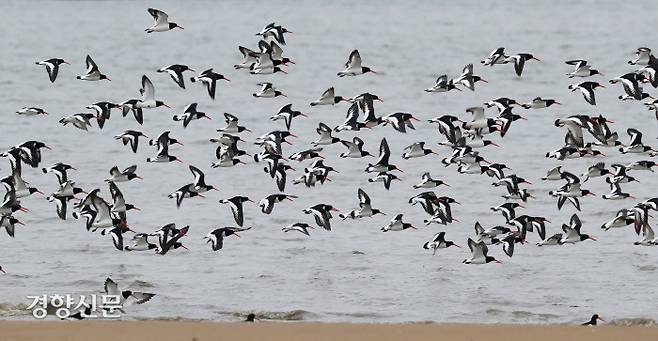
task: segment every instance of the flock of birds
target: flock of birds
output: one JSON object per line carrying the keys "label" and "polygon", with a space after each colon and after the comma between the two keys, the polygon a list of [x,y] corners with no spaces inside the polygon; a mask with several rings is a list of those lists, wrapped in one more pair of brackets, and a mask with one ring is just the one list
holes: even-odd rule
{"label": "flock of birds", "polygon": [[[287,157],[282,148],[295,136],[290,130],[294,119],[308,115],[289,104],[281,108],[270,120],[284,120],[286,129],[269,132],[254,140],[260,151],[252,155],[239,146],[246,141],[239,135],[252,130],[241,125],[238,116],[224,113],[226,126],[217,130],[220,135],[208,141],[217,145],[213,168],[233,167],[245,163],[240,157],[247,156],[264,165],[264,172],[273,179],[279,191],[256,202],[264,214],[271,214],[276,205],[299,198],[285,193],[289,172],[294,170],[290,162],[311,162],[291,184],[312,187],[331,181],[330,175],[340,172],[326,163],[322,154],[329,145],[341,145],[346,148],[340,158],[376,158],[363,169],[371,175],[367,182],[382,182],[386,190],[391,188],[402,170],[390,160],[391,152],[387,138],[381,139],[377,156],[364,149],[364,142],[358,135],[347,141],[335,136],[344,131],[361,131],[390,126],[399,133],[409,133],[421,120],[411,113],[401,112],[378,116],[374,104],[381,100],[377,95],[365,93],[349,98],[336,95],[332,86],[309,106],[331,106],[343,103],[349,105],[344,123],[334,127],[320,122],[316,130],[318,137],[308,149],[295,152]],[[562,224],[562,233],[548,233],[546,226],[550,221],[545,217],[516,213],[535,195],[523,185],[531,183],[510,170],[504,163],[490,163],[478,150],[499,146],[501,139],[507,135],[515,121],[527,119],[513,110],[542,109],[561,104],[554,99],[536,97],[526,104],[509,98],[498,98],[478,106],[467,108],[470,119],[446,114],[429,120],[445,139],[438,144],[450,151],[441,161],[442,166],[455,168],[460,174],[483,174],[494,179],[493,186],[506,188],[505,203],[490,208],[503,216],[505,224],[486,228],[476,221],[473,236],[466,241],[472,255],[462,262],[469,264],[483,264],[500,261],[489,254],[488,246],[501,245],[505,254],[512,258],[515,245],[527,243],[527,232],[538,231],[538,246],[572,244],[596,238],[581,232],[582,224],[576,212],[567,224]],[[190,228],[168,224],[154,231],[137,233],[128,226],[127,212],[139,209],[125,200],[118,184],[142,178],[137,174],[137,164],[126,168],[112,167],[106,180],[112,202],[102,197],[100,187],[87,191],[77,186],[67,173],[75,167],[61,161],[41,171],[56,174],[59,188],[46,199],[56,204],[57,215],[65,221],[69,216],[85,220],[88,231],[111,236],[116,249],[122,251],[153,251],[162,255],[185,246],[183,242]],[[565,144],[545,155],[560,161],[577,158],[605,158],[605,154],[596,148],[616,149],[621,153],[654,158],[658,151],[643,142],[641,132],[633,127],[628,129],[628,144],[608,125],[614,123],[603,116],[574,115],[555,120],[555,126],[566,128]],[[640,171],[653,171],[654,161],[642,159],[628,164],[607,164],[598,160],[580,176],[558,166],[548,171],[543,180],[565,182],[548,194],[556,199],[559,210],[568,202],[579,212],[583,198],[596,194],[582,187],[589,179],[601,178],[610,185],[610,193],[600,197],[607,200],[634,199],[633,195],[623,191],[622,184],[638,181],[633,175]],[[1,180],[7,191],[0,207],[1,221],[9,236],[14,237],[16,224],[24,224],[13,215],[26,210],[19,200],[41,192],[23,179],[23,167],[40,168],[43,149],[51,149],[43,141],[27,141],[0,154],[10,160],[12,173]],[[156,97],[154,83],[144,74],[141,82],[140,97],[118,103],[106,101],[85,106],[95,113],[78,113],[62,118],[59,123],[87,131],[95,120],[101,130],[109,119],[115,108],[125,117],[131,114],[140,125],[144,122],[143,110],[169,105]],[[282,26],[271,23],[255,35],[262,37],[255,51],[239,45],[243,59],[233,67],[255,75],[284,73],[293,60],[283,56],[286,35],[293,33]],[[610,80],[611,84],[622,84],[624,93],[618,99],[626,101],[653,100],[643,103],[658,116],[658,100],[642,90],[645,83],[658,88],[658,62],[649,49],[644,47],[637,50],[635,59],[628,62],[635,70]],[[424,191],[407,200],[410,205],[419,205],[427,215],[426,224],[446,225],[458,221],[452,214],[452,206],[460,203],[454,198],[436,195],[434,188],[450,185],[426,172],[413,188]],[[631,227],[641,238],[637,245],[657,245],[658,241],[649,223],[649,210],[658,210],[658,197],[624,207],[602,229]],[[152,163],[183,162],[171,153],[172,147],[184,145],[167,131],[152,139],[139,130],[127,130],[114,137],[137,154],[141,139],[156,147],[156,154],[145,161]],[[214,251],[223,249],[225,238],[246,231],[243,204],[256,201],[241,195],[219,200],[230,208],[237,226],[227,226],[213,229],[204,237]],[[442,74],[426,92],[475,91],[476,83],[488,81],[474,74],[474,64],[467,64],[456,79]],[[320,203],[302,210],[314,218],[314,224],[301,221],[282,228],[284,232],[297,232],[308,236],[315,226],[331,231],[332,213],[340,210],[330,204]],[[177,206],[218,188],[206,183],[204,171],[190,164],[191,181],[168,195]],[[541,60],[529,53],[507,55],[504,48],[497,48],[481,63],[486,66],[513,64],[516,75],[521,77],[527,63]],[[337,215],[344,221],[386,214],[377,208],[365,190],[357,188],[359,208]],[[204,86],[210,98],[214,99],[218,81],[231,82],[228,78],[210,68],[188,79]],[[363,64],[359,50],[353,50],[338,77],[351,77],[378,72]],[[156,23],[145,31],[149,33],[183,29],[160,10],[148,9]],[[575,67],[566,77],[584,79],[603,75],[585,60],[568,60],[567,64]],[[196,120],[212,118],[192,103],[172,119],[189,128]],[[197,72],[186,65],[175,64],[158,69],[158,73],[167,73],[179,88],[186,89],[185,72]],[[595,91],[605,85],[588,80],[568,86],[571,91],[580,91],[588,104],[596,105]],[[403,160],[441,154],[427,147],[426,142],[418,142],[404,148]],[[86,73],[76,78],[85,81],[110,81],[91,57],[86,56]],[[447,239],[446,232],[438,232],[422,247],[435,253],[440,249],[462,246]],[[51,82],[56,81],[62,65],[71,63],[59,58],[52,58],[35,63],[45,67]],[[384,232],[417,228],[404,220],[402,214],[395,214],[388,224],[380,229]],[[288,97],[268,81],[252,96],[261,98]],[[46,109],[26,107],[16,111],[19,116],[48,115]],[[129,244],[124,241],[125,233],[134,233]],[[497,111],[496,116],[487,116],[489,108]]]}

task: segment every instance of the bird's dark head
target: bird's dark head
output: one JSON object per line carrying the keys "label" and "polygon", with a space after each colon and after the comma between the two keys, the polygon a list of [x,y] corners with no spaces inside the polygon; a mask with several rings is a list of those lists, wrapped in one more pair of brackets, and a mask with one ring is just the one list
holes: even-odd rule
{"label": "bird's dark head", "polygon": [[385,215],[386,215],[385,213],[378,209],[372,209],[372,214],[373,216],[378,214]]}
{"label": "bird's dark head", "polygon": [[580,236],[580,240],[582,241],[589,240],[597,241],[596,237],[586,234],[581,234]]}
{"label": "bird's dark head", "polygon": [[44,193],[35,187],[30,187],[29,189],[29,193],[31,193],[29,194],[38,193],[43,195]]}
{"label": "bird's dark head", "polygon": [[111,81],[111,79],[105,75],[103,74],[100,75],[100,80],[106,80]]}
{"label": "bird's dark head", "polygon": [[125,204],[126,209],[127,211],[131,210],[135,210],[140,211],[142,210],[132,204]]}
{"label": "bird's dark head", "polygon": [[250,313],[249,315],[248,313],[246,320],[245,318],[245,322],[255,322],[255,320],[260,320],[254,313]]}
{"label": "bird's dark head", "polygon": [[6,274],[6,272],[2,267],[1,265],[0,267],[0,272],[3,272],[1,273]]}
{"label": "bird's dark head", "polygon": [[278,90],[276,90],[275,93],[275,97],[281,96],[286,97],[288,96],[286,95],[282,92]]}
{"label": "bird's dark head", "polygon": [[162,101],[158,100],[157,102],[156,100],[156,107],[164,106],[168,108],[172,108],[171,107]]}
{"label": "bird's dark head", "polygon": [[414,229],[418,229],[415,226],[410,223],[403,223],[403,230],[406,229],[410,229],[408,228]]}
{"label": "bird's dark head", "polygon": [[586,195],[595,196],[597,195],[589,190],[582,190],[582,196],[588,196]]}
{"label": "bird's dark head", "polygon": [[495,258],[496,257],[491,256],[487,256],[486,259],[486,263],[494,262],[500,264],[501,264],[503,263]]}
{"label": "bird's dark head", "polygon": [[289,63],[293,64],[297,64],[294,61],[286,57],[283,57],[281,61],[282,64],[285,65],[289,64]]}
{"label": "bird's dark head", "polygon": [[473,76],[472,77],[474,83],[475,83],[479,81],[486,83],[488,83],[488,81],[480,77],[480,76],[475,75]]}
{"label": "bird's dark head", "polygon": [[597,314],[593,314],[591,318],[591,322],[595,322],[594,323],[598,320],[605,322],[607,322],[604,319]]}
{"label": "bird's dark head", "polygon": [[179,25],[175,23],[169,23],[169,29],[179,28],[180,29],[185,29]]}
{"label": "bird's dark head", "polygon": [[22,225],[26,225],[18,219],[12,216],[10,216],[9,219],[9,223],[12,225],[17,224]]}
{"label": "bird's dark head", "polygon": [[603,76],[603,74],[597,70],[595,69],[591,69],[590,72],[590,76],[597,75],[597,74]]}
{"label": "bird's dark head", "polygon": [[230,82],[231,80],[223,75],[220,74],[218,77],[218,79],[222,79],[226,81]]}
{"label": "bird's dark head", "polygon": [[376,74],[378,73],[374,70],[368,67],[362,67],[362,71],[365,75],[365,73],[370,73],[368,72],[375,74]]}

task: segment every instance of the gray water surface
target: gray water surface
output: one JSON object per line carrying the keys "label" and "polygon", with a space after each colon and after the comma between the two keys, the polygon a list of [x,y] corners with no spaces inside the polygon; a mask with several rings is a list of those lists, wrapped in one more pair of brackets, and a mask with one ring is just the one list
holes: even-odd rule
{"label": "gray water surface", "polygon": [[[312,189],[287,184],[286,192],[300,198],[277,205],[272,215],[263,215],[255,204],[246,205],[246,226],[254,226],[239,239],[229,237],[223,250],[213,253],[201,238],[212,228],[234,224],[229,208],[217,200],[241,194],[256,200],[277,192],[275,184],[253,160],[229,169],[210,169],[216,147],[208,142],[224,124],[222,112],[234,113],[255,132],[242,134],[249,152],[257,153],[253,138],[285,126],[268,118],[288,102],[311,116],[294,120],[291,130],[301,137],[283,148],[286,156],[309,147],[319,121],[335,127],[343,121],[348,105],[309,108],[308,104],[330,86],[347,98],[367,91],[379,95],[385,102],[375,104],[378,114],[407,111],[424,120],[448,113],[469,119],[464,109],[503,96],[526,102],[537,96],[556,99],[565,105],[534,111],[515,110],[530,119],[516,122],[505,139],[496,138],[503,148],[487,148],[481,152],[489,161],[502,162],[533,183],[530,187],[538,199],[529,202],[523,213],[549,217],[548,233],[557,233],[575,210],[569,205],[559,212],[548,192],[562,185],[540,181],[546,170],[563,163],[564,169],[580,174],[596,159],[560,161],[546,159],[543,154],[562,146],[565,130],[553,126],[554,119],[574,114],[607,115],[625,143],[629,126],[643,130],[645,142],[655,145],[658,128],[654,115],[638,102],[619,102],[621,88],[606,81],[634,69],[626,64],[637,47],[655,44],[655,30],[649,16],[658,9],[655,1],[564,1],[446,2],[424,1],[331,2],[267,1],[1,1],[0,14],[3,45],[0,54],[1,150],[31,139],[45,141],[53,150],[43,152],[43,167],[61,161],[79,168],[69,176],[87,190],[100,187],[105,198],[110,198],[104,179],[112,166],[138,165],[137,172],[146,179],[119,184],[127,200],[143,210],[128,215],[131,228],[146,233],[170,222],[192,226],[184,241],[191,251],[176,250],[166,255],[118,252],[109,238],[86,232],[83,221],[57,219],[54,205],[37,194],[21,201],[31,212],[17,215],[28,226],[17,228],[16,239],[0,233],[0,263],[10,274],[0,276],[0,307],[19,310],[27,295],[96,293],[108,275],[124,286],[137,281],[159,295],[145,305],[128,307],[128,318],[171,318],[236,319],[235,313],[256,310],[274,318],[328,321],[404,321],[553,323],[580,321],[596,311],[607,318],[638,317],[658,318],[656,284],[658,248],[633,246],[636,237],[630,228],[601,232],[600,225],[614,216],[616,210],[656,196],[656,175],[648,172],[635,172],[640,181],[623,187],[639,199],[612,203],[597,197],[582,200],[583,231],[600,239],[561,247],[537,248],[535,234],[508,259],[499,247],[491,247],[491,254],[504,261],[502,265],[466,266],[461,261],[469,256],[468,249],[442,249],[434,257],[420,246],[436,232],[446,230],[448,238],[465,246],[477,220],[487,227],[505,223],[490,207],[503,203],[504,189],[490,186],[490,177],[457,174],[455,167],[443,168],[437,155],[403,161],[402,148],[418,140],[446,155],[450,152],[437,146],[436,128],[424,122],[407,135],[386,126],[358,133],[370,153],[376,153],[381,138],[386,136],[393,152],[391,161],[405,171],[389,191],[367,181],[367,159],[341,160],[342,145],[325,147],[326,163],[341,171],[331,181]],[[143,127],[114,111],[102,132],[96,126],[88,132],[58,125],[58,120],[100,100],[120,101],[137,97],[143,73],[156,84],[156,95],[175,109],[146,109]],[[396,213],[405,213],[405,220],[421,227],[426,214],[406,201],[417,192],[411,188],[426,170],[452,185],[436,190],[463,203],[452,210],[460,223],[383,234],[379,229]],[[236,46],[257,47],[255,33],[272,20],[291,29],[284,52],[296,62],[287,75],[253,76],[231,67],[242,59]],[[333,231],[314,230],[310,237],[281,231],[282,227],[298,221],[313,222],[301,209],[319,203],[329,203],[345,211],[358,207],[357,190],[361,186],[387,215],[355,221],[332,220]],[[142,140],[137,155],[112,137],[126,129],[138,129],[153,137],[168,129],[186,145],[170,150],[185,163],[149,164],[144,161],[156,152]],[[579,93],[569,92],[566,59],[585,58],[606,75],[593,78],[610,86],[597,92],[597,107],[588,105]],[[215,102],[200,85],[187,83],[187,90],[179,89],[168,76],[154,71],[172,63],[186,64],[199,71],[211,67],[233,80],[219,83]],[[476,73],[491,82],[471,91],[430,94],[423,92],[441,73],[456,77],[466,63],[475,63]],[[185,201],[179,211],[166,195],[192,180],[188,164],[206,171],[206,180],[221,191]],[[528,62],[522,78],[516,76],[510,64],[485,69],[479,62],[498,46],[506,46],[508,53],[532,52],[543,62]],[[186,30],[147,35],[142,31],[153,23],[145,8],[152,6],[163,10]],[[343,78],[335,77],[354,48],[380,74]],[[193,101],[214,120],[194,121],[185,129],[171,118]],[[58,189],[55,177],[25,166],[22,177],[48,194]],[[74,77],[84,72],[84,58],[89,53],[112,82],[81,82]],[[33,62],[58,56],[74,63],[62,66],[57,82],[51,84],[44,69]],[[290,97],[260,100],[251,96],[260,81],[271,81]],[[20,117],[12,113],[24,106],[42,107],[51,114],[45,117]],[[627,163],[641,158],[608,149],[605,163]],[[610,190],[602,179],[590,180],[585,187],[600,195]],[[308,163],[296,164],[288,179],[298,177]],[[6,159],[0,166],[3,176],[11,172]],[[337,135],[350,140],[354,132]]]}

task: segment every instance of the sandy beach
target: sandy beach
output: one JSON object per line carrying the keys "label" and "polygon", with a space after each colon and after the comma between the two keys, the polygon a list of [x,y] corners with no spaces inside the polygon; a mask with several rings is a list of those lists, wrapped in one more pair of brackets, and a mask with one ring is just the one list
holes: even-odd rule
{"label": "sandy beach", "polygon": [[282,340],[339,340],[343,341],[429,340],[471,341],[482,340],[492,341],[499,340],[511,341],[531,339],[535,341],[561,340],[598,341],[627,339],[638,340],[658,340],[658,328],[638,326],[631,327],[617,326],[603,326],[591,327],[556,325],[482,325],[460,324],[361,324],[333,323],[273,323],[269,322],[247,323],[227,323],[179,321],[0,321],[0,341],[57,341],[61,340],[74,341],[118,341],[141,340],[178,341],[195,340],[199,341],[212,340],[267,340],[271,341]]}

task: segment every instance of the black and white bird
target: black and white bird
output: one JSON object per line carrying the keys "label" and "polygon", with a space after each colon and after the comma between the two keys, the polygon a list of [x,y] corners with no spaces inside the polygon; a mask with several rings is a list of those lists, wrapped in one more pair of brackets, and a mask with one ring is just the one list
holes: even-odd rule
{"label": "black and white bird", "polygon": [[642,75],[634,72],[630,72],[610,80],[609,83],[614,84],[621,83],[625,92],[628,96],[633,98],[637,100],[643,100],[643,92],[640,83],[643,78]]}
{"label": "black and white bird", "polygon": [[93,81],[106,80],[110,81],[112,80],[100,72],[97,65],[88,54],[86,58],[86,63],[87,69],[85,75],[75,77],[78,79],[88,81]]}
{"label": "black and white bird", "polygon": [[378,174],[373,177],[368,179],[368,182],[383,182],[385,189],[390,190],[390,187],[393,180],[402,181],[400,178],[393,174],[386,172],[378,172]]}
{"label": "black and white bird", "polygon": [[194,166],[190,165],[189,168],[194,177],[192,185],[191,190],[197,193],[204,193],[210,190],[218,191],[218,189],[212,185],[206,184],[205,179],[205,174],[198,168]]}
{"label": "black and white bird", "polygon": [[604,199],[611,200],[620,200],[630,198],[635,199],[637,198],[628,193],[622,192],[621,186],[619,182],[614,182],[616,181],[611,180],[611,178],[606,178],[606,180],[609,184],[611,189],[610,193],[602,195],[603,200]]}
{"label": "black and white bird", "polygon": [[603,162],[599,162],[594,165],[590,166],[587,171],[582,174],[584,178],[583,182],[587,182],[589,178],[599,177],[611,174],[610,170],[605,168],[605,163]]}
{"label": "black and white bird", "polygon": [[488,58],[480,62],[486,66],[492,66],[496,64],[504,64],[508,63],[507,58],[509,57],[505,55],[505,48],[503,47],[499,47],[491,52]]}
{"label": "black and white bird", "polygon": [[471,251],[472,255],[470,258],[463,260],[463,263],[468,264],[486,264],[491,262],[502,263],[492,256],[488,256],[488,250],[487,246],[484,241],[481,241],[476,243],[473,239],[469,238],[468,241],[468,245]]}
{"label": "black and white bird", "polygon": [[319,145],[328,145],[341,142],[342,141],[340,138],[334,137],[332,135],[333,130],[328,126],[324,123],[320,122],[317,129],[316,127],[316,132],[320,135],[318,139],[311,143],[316,146]]}
{"label": "black and white bird", "polygon": [[155,157],[151,157],[146,159],[147,162],[156,163],[166,163],[176,161],[182,163],[184,162],[177,157],[169,154],[169,142],[165,143],[157,143],[157,148],[158,146],[157,152]]}
{"label": "black and white bird", "polygon": [[415,158],[425,156],[431,154],[439,155],[429,148],[425,148],[425,142],[417,142],[404,148],[404,152],[402,156],[405,159]]}
{"label": "black and white bird", "polygon": [[60,183],[60,188],[45,199],[51,202],[55,202],[56,206],[56,212],[60,219],[66,220],[68,203],[72,199],[74,199],[76,194],[82,193],[86,193],[82,188],[75,187],[75,183],[69,180]]}
{"label": "black and white bird", "polygon": [[365,171],[368,172],[386,172],[396,170],[403,172],[398,167],[394,165],[389,163],[390,153],[390,149],[387,142],[386,138],[383,138],[380,143],[379,151],[379,155],[377,161],[373,164],[369,164]]}
{"label": "black and white bird", "polygon": [[323,92],[323,93],[319,99],[310,103],[310,106],[325,105],[333,105],[337,104],[341,102],[345,102],[349,101],[341,96],[336,96],[335,93],[334,87],[330,87],[330,88]]}
{"label": "black and white bird", "polygon": [[381,118],[383,125],[391,124],[394,129],[402,133],[406,133],[408,128],[414,130],[415,128],[412,121],[416,121],[419,122],[420,120],[410,113],[402,112],[397,112],[385,116]]}
{"label": "black and white bird", "polygon": [[316,224],[321,227],[322,227],[326,230],[331,231],[331,225],[330,220],[332,216],[331,212],[339,212],[339,210],[331,205],[325,204],[318,204],[308,208],[302,209],[303,213],[307,214],[311,214],[314,216]]}
{"label": "black and white bird", "polygon": [[658,164],[656,162],[648,160],[639,160],[641,161],[636,161],[626,165],[626,168],[632,170],[647,170],[653,172],[654,172],[653,167],[654,167]]}
{"label": "black and white bird", "polygon": [[549,194],[550,195],[558,198],[557,205],[560,210],[566,201],[571,202],[574,207],[580,212],[580,203],[579,198],[586,196],[595,196],[597,195],[589,190],[585,190],[581,188],[581,183],[568,183],[556,191],[550,191]]}
{"label": "black and white bird", "polygon": [[580,219],[577,214],[572,214],[569,225],[563,224],[562,227],[564,234],[560,242],[562,244],[571,244],[579,242],[586,240],[591,240],[596,241],[597,239],[593,236],[586,234],[582,234],[581,231],[582,223]]}
{"label": "black and white bird", "polygon": [[351,76],[355,76],[364,74],[369,72],[376,74],[377,72],[373,70],[369,67],[362,66],[362,60],[358,50],[355,50],[350,53],[349,58],[345,65],[346,69],[337,73],[338,77]]}
{"label": "black and white bird", "polygon": [[175,28],[184,29],[184,28],[173,22],[170,23],[168,20],[168,15],[164,12],[160,10],[152,8],[148,8],[148,13],[153,17],[154,21],[154,25],[144,30],[148,33],[159,32],[163,32],[171,30]]}
{"label": "black and white bird", "polygon": [[530,102],[521,104],[522,107],[526,109],[538,109],[545,108],[549,107],[553,105],[560,105],[562,104],[553,99],[544,99],[540,97],[536,97]]}
{"label": "black and white bird", "polygon": [[16,224],[24,226],[26,225],[18,219],[10,215],[3,215],[0,219],[0,228],[4,227],[9,237],[14,238],[15,236],[15,226]]}
{"label": "black and white bird", "polygon": [[68,181],[68,170],[77,170],[76,168],[68,164],[63,163],[59,162],[47,168],[45,167],[41,169],[44,174],[50,173],[54,173],[56,176],[60,185]]}
{"label": "black and white bird", "polygon": [[188,198],[197,197],[195,196],[203,197],[203,195],[193,190],[193,184],[188,184],[183,186],[174,192],[169,194],[167,198],[174,199],[176,200],[177,209],[178,207],[179,209],[182,203],[183,199]]}
{"label": "black and white bird", "polygon": [[191,103],[185,107],[183,114],[173,116],[174,121],[183,121],[183,127],[185,128],[189,125],[191,121],[196,120],[203,118],[210,120],[213,119],[205,113],[197,110],[198,103]]}
{"label": "black and white bird", "polygon": [[293,118],[300,116],[308,117],[308,115],[300,111],[292,109],[292,104],[288,104],[280,108],[279,112],[269,118],[274,121],[281,119],[285,121],[286,128],[289,132],[292,122]]}
{"label": "black and white bird", "polygon": [[367,217],[371,217],[375,215],[380,214],[384,215],[386,214],[379,209],[372,208],[371,200],[369,196],[363,189],[359,188],[357,192],[359,200],[359,210],[353,210],[346,214],[339,214],[339,217],[344,220],[349,219],[357,219]]}
{"label": "black and white bird", "polygon": [[52,58],[50,59],[45,60],[41,61],[35,63],[38,65],[42,65],[45,66],[49,77],[50,81],[54,83],[58,74],[60,64],[64,64],[71,65],[71,64],[63,59],[59,58]]}
{"label": "black and white bird", "polygon": [[174,64],[161,68],[156,71],[160,73],[164,72],[168,73],[174,82],[181,88],[185,89],[185,86],[183,72],[188,71],[196,72],[186,65]]}
{"label": "black and white bird", "polygon": [[172,108],[162,101],[155,99],[155,88],[153,84],[149,78],[144,74],[141,81],[142,87],[140,88],[140,92],[142,95],[142,99],[134,104],[134,108],[154,108],[162,106],[169,108]]}
{"label": "black and white bird", "polygon": [[457,78],[452,81],[455,85],[459,84],[464,86],[472,91],[476,90],[475,89],[475,84],[480,81],[485,83],[489,82],[477,75],[474,75],[473,70],[473,64],[467,64],[463,69],[462,74]]}
{"label": "black and white bird", "polygon": [[132,204],[126,202],[124,196],[118,187],[114,182],[110,182],[109,187],[113,202],[111,206],[111,213],[115,213],[118,214],[120,219],[125,222],[127,221],[127,211],[134,210],[141,211],[141,209]]}
{"label": "black and white bird", "polygon": [[387,225],[381,228],[382,233],[383,232],[394,231],[402,231],[406,229],[416,229],[416,227],[409,223],[407,223],[403,222],[403,214],[397,214]]}
{"label": "black and white bird", "polygon": [[179,241],[185,236],[186,236],[189,230],[189,226],[178,229],[174,223],[171,223],[164,226],[150,235],[151,236],[158,236],[158,247],[156,250],[157,253],[161,255],[166,255],[170,250],[174,249],[174,250],[182,247],[183,249],[190,250]]}
{"label": "black and white bird", "polygon": [[92,126],[90,121],[96,116],[90,113],[77,113],[64,117],[58,122],[64,126],[70,124],[76,128],[86,131]]}
{"label": "black and white bird", "polygon": [[448,79],[448,76],[444,74],[438,77],[434,85],[430,88],[425,89],[424,91],[429,92],[447,92],[451,90],[456,90],[461,91],[461,89],[457,88],[453,79]]}
{"label": "black and white bird", "polygon": [[316,147],[298,152],[297,152],[289,156],[289,159],[292,160],[302,162],[300,161],[308,160],[316,158],[319,158],[324,159],[324,157],[319,153],[322,152],[323,148],[319,147]]}
{"label": "black and white bird", "polygon": [[109,277],[104,281],[104,290],[105,294],[115,296],[119,296],[119,302],[122,307],[126,307],[126,303],[138,304],[142,304],[147,302],[153,298],[157,294],[136,291],[130,290],[120,290],[117,283]]}
{"label": "black and white bird", "polygon": [[298,197],[294,195],[290,195],[282,193],[275,194],[269,195],[258,202],[259,207],[260,207],[262,212],[266,214],[271,214],[274,208],[274,205],[281,202],[285,200],[292,201]]}
{"label": "black and white bird", "polygon": [[310,236],[308,229],[314,229],[314,227],[306,223],[302,223],[298,222],[287,226],[281,229],[284,232],[296,231],[304,234],[308,236]]}
{"label": "black and white bird", "polygon": [[589,81],[585,81],[587,82],[582,82],[578,84],[574,84],[567,86],[572,92],[578,90],[582,93],[584,98],[588,103],[592,105],[596,105],[596,100],[594,92],[596,88],[604,88],[606,87],[597,82]]}
{"label": "black and white bird", "polygon": [[133,130],[126,130],[118,135],[114,136],[115,140],[120,140],[124,146],[129,144],[133,152],[137,153],[139,139],[140,137],[149,138],[148,136],[143,133],[139,131]]}
{"label": "black and white bird", "polygon": [[358,137],[354,136],[352,141],[346,141],[344,140],[340,142],[349,149],[347,151],[340,154],[340,158],[361,158],[367,156],[373,156],[368,152],[363,149],[364,141]]}
{"label": "black and white bird", "polygon": [[131,246],[125,246],[123,251],[141,251],[156,250],[157,252],[158,245],[154,243],[148,241],[149,234],[145,233],[138,233],[133,236],[132,241],[133,242]]}
{"label": "black and white bird", "polygon": [[514,64],[515,71],[517,75],[517,76],[521,77],[526,62],[530,60],[541,61],[540,59],[528,53],[520,53],[518,54],[513,55],[506,57],[506,61],[515,63]]}
{"label": "black and white bird", "polygon": [[17,111],[16,110],[16,114],[24,116],[48,115],[48,113],[43,109],[35,107],[24,107]]}
{"label": "black and white bird", "polygon": [[250,129],[244,126],[240,126],[238,117],[229,113],[224,113],[225,120],[226,124],[226,127],[218,129],[217,130],[218,132],[229,133],[240,133],[244,131],[248,132],[252,132]]}
{"label": "black and white bird", "polygon": [[605,322],[607,322],[597,314],[593,314],[589,321],[582,324],[580,325],[585,326],[596,326],[598,320]]}
{"label": "black and white bird", "polygon": [[574,66],[574,70],[570,73],[566,74],[568,78],[579,77],[588,77],[593,76],[597,74],[603,76],[597,69],[592,69],[586,60],[570,60],[565,62],[566,64]]}
{"label": "black and white bird", "polygon": [[643,154],[648,154],[651,156],[655,156],[658,152],[650,146],[644,144],[642,141],[643,134],[638,130],[634,128],[627,129],[627,133],[630,137],[630,142],[628,145],[620,147],[619,150],[622,154],[630,153]]}
{"label": "black and white bird", "polygon": [[224,80],[230,83],[230,79],[220,74],[213,72],[213,67],[204,71],[197,76],[189,78],[192,83],[199,81],[205,86],[209,95],[211,99],[215,99],[216,88],[216,84],[218,80]]}
{"label": "black and white bird", "polygon": [[437,187],[441,185],[444,185],[450,187],[450,185],[449,185],[443,181],[438,179],[433,179],[430,174],[430,172],[426,172],[424,173],[423,173],[421,178],[421,182],[413,186],[414,189],[425,188],[432,188]]}
{"label": "black and white bird", "polygon": [[244,223],[244,211],[243,206],[244,202],[249,202],[256,203],[248,197],[242,196],[235,196],[230,198],[220,200],[219,203],[224,204],[229,204],[232,213],[235,221],[238,225],[238,226],[242,227]]}
{"label": "black and white bird", "polygon": [[500,212],[506,220],[508,223],[517,216],[515,210],[518,208],[524,208],[526,207],[518,203],[516,203],[508,202],[495,207],[492,207],[491,210],[495,212]]}
{"label": "black and white bird", "polygon": [[338,132],[345,131],[358,131],[366,127],[364,123],[358,122],[359,112],[359,105],[355,102],[349,107],[346,116],[344,123],[334,128],[334,131]]}
{"label": "black and white bird", "polygon": [[225,237],[233,236],[240,237],[239,232],[247,231],[251,229],[251,227],[245,228],[241,228],[228,226],[228,227],[217,228],[210,231],[207,235],[202,238],[208,242],[206,243],[211,243],[212,250],[217,251],[223,248],[224,240]]}
{"label": "black and white bird", "polygon": [[98,102],[85,107],[87,109],[93,109],[96,113],[96,119],[100,129],[103,129],[105,122],[110,119],[111,113],[111,109],[122,108],[121,104],[104,101]]}
{"label": "black and white bird", "polygon": [[435,255],[438,249],[448,248],[452,246],[460,248],[462,247],[458,245],[453,242],[454,241],[449,241],[445,240],[445,232],[439,232],[434,235],[430,241],[424,243],[423,248],[428,250],[431,249],[433,250],[433,255]]}
{"label": "black and white bird", "polygon": [[258,83],[259,86],[261,86],[261,90],[257,93],[253,93],[252,96],[258,98],[274,98],[279,96],[288,97],[287,95],[280,91],[275,88],[272,83],[266,82],[262,83]]}
{"label": "black and white bird", "polygon": [[655,58],[651,53],[651,49],[646,47],[641,47],[636,50],[635,55],[636,53],[636,59],[629,61],[628,60],[628,64],[633,65],[648,65],[654,63],[656,59]]}
{"label": "black and white bird", "polygon": [[265,39],[272,38],[282,45],[286,45],[284,35],[285,33],[292,34],[293,32],[284,27],[280,25],[276,25],[275,23],[270,23],[264,27],[261,31],[255,34],[257,36],[261,36]]}
{"label": "black and white bird", "polygon": [[252,65],[256,63],[256,57],[258,53],[248,48],[239,45],[238,49],[243,56],[243,59],[239,64],[235,64],[234,67],[236,69],[249,69]]}
{"label": "black and white bird", "polygon": [[119,168],[117,166],[113,166],[110,170],[110,177],[104,180],[107,182],[126,182],[134,179],[138,179],[143,180],[143,178],[135,173],[137,165],[133,165],[126,168],[122,171],[119,171]]}

